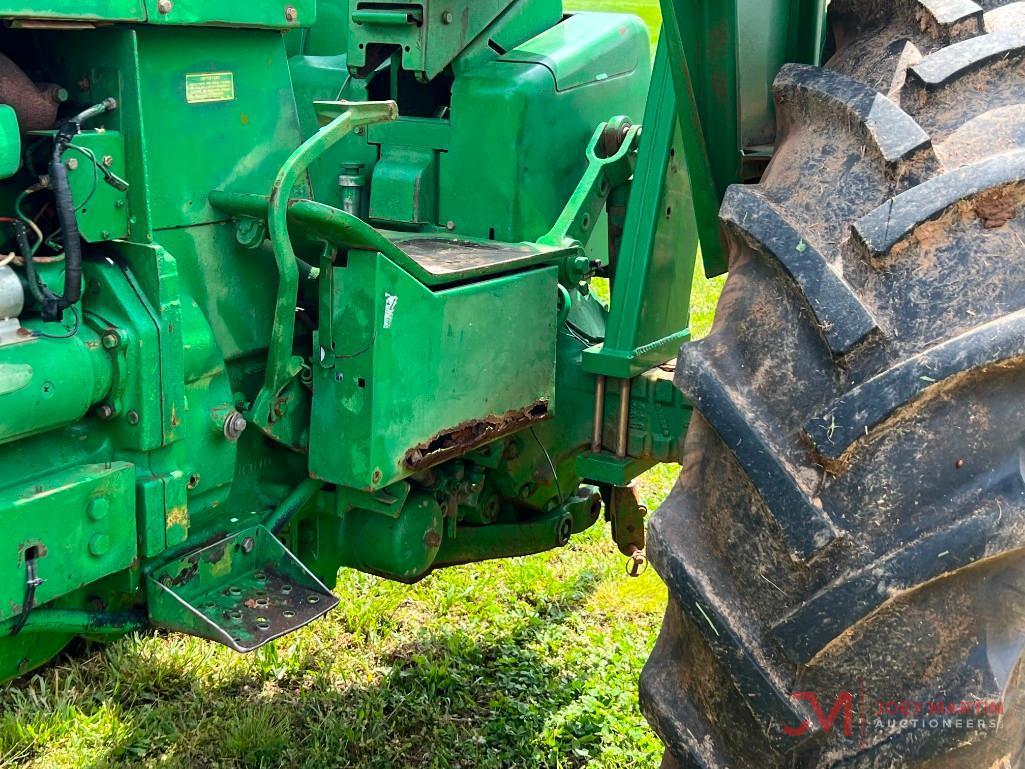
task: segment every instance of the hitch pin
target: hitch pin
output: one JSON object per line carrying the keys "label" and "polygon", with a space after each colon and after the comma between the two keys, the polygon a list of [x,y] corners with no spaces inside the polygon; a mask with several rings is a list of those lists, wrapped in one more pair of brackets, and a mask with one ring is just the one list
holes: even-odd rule
{"label": "hitch pin", "polygon": [[634,577],[640,577],[646,570],[648,561],[643,551],[634,545],[630,545],[630,552],[627,558],[626,571],[629,576]]}

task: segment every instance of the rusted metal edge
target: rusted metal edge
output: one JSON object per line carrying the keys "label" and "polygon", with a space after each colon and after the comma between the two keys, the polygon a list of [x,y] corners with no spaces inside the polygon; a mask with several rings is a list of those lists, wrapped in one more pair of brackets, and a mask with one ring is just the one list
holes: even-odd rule
{"label": "rusted metal edge", "polygon": [[432,438],[408,450],[403,458],[403,466],[410,470],[425,469],[453,457],[458,456],[500,437],[546,419],[550,416],[548,399],[538,399],[528,407],[507,412],[502,415],[490,415],[481,419],[469,420],[435,434]]}

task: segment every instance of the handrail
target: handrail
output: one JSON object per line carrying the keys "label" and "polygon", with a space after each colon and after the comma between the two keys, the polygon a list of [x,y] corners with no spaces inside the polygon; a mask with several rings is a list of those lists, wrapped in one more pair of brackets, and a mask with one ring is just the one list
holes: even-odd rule
{"label": "handrail", "polygon": [[292,190],[313,163],[357,127],[398,119],[398,108],[394,101],[378,102],[315,102],[319,115],[330,120],[320,130],[296,149],[285,162],[278,173],[271,190],[267,215],[268,229],[279,277],[264,385],[253,402],[250,419],[262,430],[273,438],[274,411],[275,401],[299,371],[292,354],[295,331],[295,309],[298,293],[299,273],[296,256],[288,230],[288,212]]}

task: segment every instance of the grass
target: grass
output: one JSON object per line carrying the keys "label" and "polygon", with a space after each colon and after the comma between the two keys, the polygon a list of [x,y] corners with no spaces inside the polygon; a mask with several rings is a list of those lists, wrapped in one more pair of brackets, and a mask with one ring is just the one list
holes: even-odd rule
{"label": "grass", "polygon": [[[636,679],[658,632],[666,590],[652,570],[631,580],[605,526],[597,526],[558,552],[446,570],[411,588],[347,570],[339,580],[340,605],[323,620],[245,657],[195,638],[157,633],[131,635],[107,646],[80,646],[49,667],[0,693],[0,766],[53,767],[221,767],[228,769],[353,767],[369,769],[392,767],[535,767],[654,768],[662,751],[636,706]],[[722,279],[707,281],[699,273],[694,282],[692,327],[698,337],[708,330]],[[675,478],[676,468],[663,465],[639,479],[643,502],[655,510]],[[576,0],[576,7],[628,10],[657,21],[657,4],[651,0]]]}

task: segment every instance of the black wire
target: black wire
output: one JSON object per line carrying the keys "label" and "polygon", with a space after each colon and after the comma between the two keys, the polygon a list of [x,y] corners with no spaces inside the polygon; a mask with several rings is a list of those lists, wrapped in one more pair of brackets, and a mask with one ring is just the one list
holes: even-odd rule
{"label": "black wire", "polygon": [[92,184],[90,191],[83,201],[74,208],[74,211],[79,212],[90,201],[97,191],[99,180],[99,171],[104,170],[93,152],[87,148],[72,144],[66,144],[65,150],[73,150],[82,154],[90,160],[92,164],[93,175]]}
{"label": "black wire", "polygon": [[544,454],[552,473],[558,494],[560,506],[564,506],[565,502],[560,483],[555,466],[547,450],[536,434],[533,425],[530,429],[531,434]]}
{"label": "black wire", "polygon": [[44,582],[36,576],[35,558],[26,558],[26,584],[25,597],[21,611],[9,635],[11,637],[18,635],[24,627],[28,619],[29,614],[35,603],[35,595],[37,587]]}
{"label": "black wire", "polygon": [[47,307],[49,303],[56,304],[57,298],[47,287],[40,278],[36,270],[32,249],[28,242],[26,225],[21,221],[16,219],[12,224],[14,228],[17,243],[25,261],[25,271],[28,283],[28,287],[33,299],[39,303],[41,307]]}
{"label": "black wire", "polygon": [[52,335],[37,331],[33,331],[34,337],[49,339],[67,339],[76,335],[80,327],[80,323],[81,319],[77,309],[73,304],[69,307],[74,317],[74,323],[67,333],[62,335]]}

